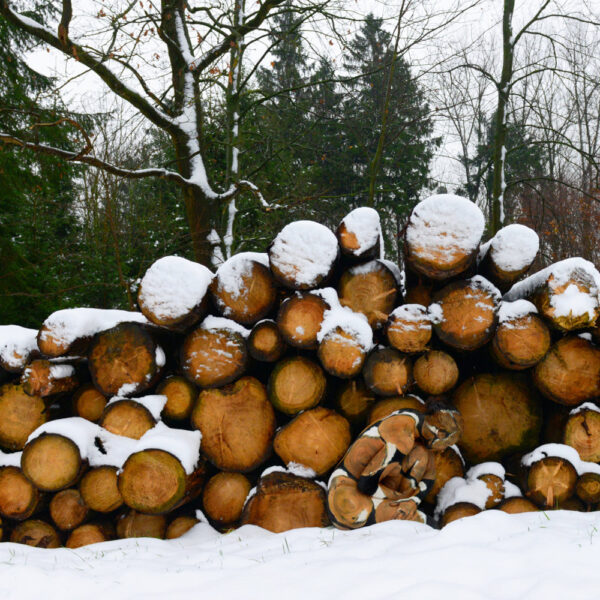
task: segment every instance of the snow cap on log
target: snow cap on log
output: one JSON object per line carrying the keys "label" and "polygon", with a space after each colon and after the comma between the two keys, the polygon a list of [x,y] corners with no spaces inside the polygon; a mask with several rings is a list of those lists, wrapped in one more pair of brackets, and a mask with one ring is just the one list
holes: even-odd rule
{"label": "snow cap on log", "polygon": [[71,353],[85,352],[85,347],[79,347],[89,341],[96,334],[114,327],[122,323],[131,323],[148,324],[147,318],[141,313],[121,310],[90,308],[72,308],[57,311],[51,314],[43,323],[38,334],[38,346],[42,354],[51,357],[56,357]]}
{"label": "snow cap on log", "polygon": [[7,371],[17,373],[22,371],[32,356],[38,352],[37,339],[37,330],[25,328],[15,325],[4,325],[0,327],[0,366]]}
{"label": "snow cap on log", "polygon": [[187,327],[192,325],[200,318],[205,306],[206,293],[213,277],[212,271],[202,265],[177,256],[165,256],[154,262],[146,272],[140,284],[138,292],[138,301],[141,311],[149,320],[158,325],[168,327]]}
{"label": "snow cap on log", "polygon": [[459,196],[448,194],[433,195],[422,201],[413,209],[405,234],[405,253],[408,266],[417,273],[436,280],[443,280],[464,272],[473,264],[485,225],[485,219],[480,209],[472,202]]}
{"label": "snow cap on log", "polygon": [[276,237],[269,249],[270,266],[276,279],[285,286],[292,289],[309,289],[317,287],[325,280],[332,270],[339,253],[339,248],[336,236],[325,226],[315,222],[306,220],[293,222],[285,226]]}
{"label": "snow cap on log", "polygon": [[383,257],[383,240],[379,212],[369,207],[360,207],[353,210],[342,219],[336,233],[339,241],[341,250],[344,255],[363,260]]}

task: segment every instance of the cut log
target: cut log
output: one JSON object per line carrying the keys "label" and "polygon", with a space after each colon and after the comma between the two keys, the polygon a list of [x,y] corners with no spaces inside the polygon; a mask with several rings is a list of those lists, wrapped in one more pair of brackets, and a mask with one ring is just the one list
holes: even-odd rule
{"label": "cut log", "polygon": [[156,422],[149,410],[144,405],[134,400],[124,399],[112,402],[107,405],[99,423],[102,427],[115,434],[133,439],[140,439],[144,434],[155,426]]}
{"label": "cut log", "polygon": [[79,485],[79,490],[86,505],[91,509],[100,513],[109,513],[121,507],[123,503],[123,499],[117,485],[117,467],[109,466],[101,466],[88,470],[82,478]]}
{"label": "cut log", "polygon": [[464,430],[458,445],[468,462],[475,464],[487,461],[496,461],[515,453],[523,453],[533,448],[538,444],[542,421],[541,404],[523,381],[512,376],[506,375],[479,374],[466,380],[453,394],[453,403],[464,419]]}
{"label": "cut log", "polygon": [[344,455],[350,444],[351,440],[350,426],[346,419],[334,411],[321,407],[305,411],[297,416],[288,424],[278,431],[275,437],[273,446],[276,453],[282,460],[284,464],[295,463],[311,469],[319,476],[326,473],[337,464]]}
{"label": "cut log", "polygon": [[377,211],[368,207],[359,207],[348,213],[340,223],[337,229],[336,234],[342,255],[350,260],[362,262],[380,257],[383,244],[380,219]]}
{"label": "cut log", "polygon": [[512,497],[504,500],[497,508],[500,510],[509,514],[515,514],[527,512],[536,512],[540,510],[534,503],[527,499],[522,497]]}
{"label": "cut log", "polygon": [[348,268],[341,276],[337,288],[340,304],[356,312],[364,314],[373,328],[377,328],[384,325],[393,309],[397,305],[399,296],[399,285],[393,271],[382,260],[374,260],[367,263]]}
{"label": "cut log", "polygon": [[124,464],[118,475],[118,488],[125,504],[136,511],[154,515],[166,513],[200,496],[205,479],[206,468],[202,462],[193,473],[187,474],[179,459],[165,450],[147,449],[131,454]]}
{"label": "cut log", "polygon": [[415,382],[422,391],[429,395],[436,396],[448,393],[456,384],[459,376],[459,371],[456,363],[452,356],[444,351],[432,350],[421,356],[417,359],[414,365],[413,372]]}
{"label": "cut log", "polygon": [[563,442],[576,449],[582,461],[600,463],[600,412],[595,408],[588,408],[584,405],[578,409],[576,413],[570,415],[565,426]]}
{"label": "cut log", "polygon": [[479,256],[479,271],[503,291],[507,290],[511,285],[527,272],[535,260],[539,247],[539,237],[532,229],[520,224],[511,224],[498,231],[494,237],[481,248]]}
{"label": "cut log", "polygon": [[416,275],[410,271],[405,271],[406,280],[404,294],[404,302],[407,304],[416,304],[424,306],[429,306],[433,301],[433,297],[436,286],[432,281],[420,276]]}
{"label": "cut log", "polygon": [[367,421],[367,426],[371,425],[377,421],[381,420],[396,411],[401,410],[408,409],[423,413],[426,411],[426,405],[420,398],[410,395],[405,396],[399,396],[384,398],[376,402],[371,408]]}
{"label": "cut log", "polygon": [[108,401],[106,397],[102,394],[91,384],[86,384],[78,389],[73,398],[73,413],[78,416],[95,423],[99,421],[102,415]]}
{"label": "cut log", "polygon": [[288,473],[274,472],[263,477],[258,481],[255,494],[249,498],[244,508],[241,520],[241,525],[250,524],[259,526],[272,532],[277,533],[303,527],[325,527],[329,525],[329,519],[327,513],[325,491],[319,484],[305,478]]}
{"label": "cut log", "polygon": [[407,356],[402,354],[393,348],[380,348],[373,351],[367,359],[363,371],[363,377],[368,388],[376,394],[382,396],[392,396],[403,395],[408,389],[412,382],[412,366],[411,359]]}
{"label": "cut log", "polygon": [[13,530],[10,537],[10,541],[14,543],[24,544],[30,546],[42,548],[57,548],[61,546],[61,541],[59,536],[55,529],[47,523],[40,520],[30,519],[17,524]]}
{"label": "cut log", "polygon": [[276,364],[269,379],[268,388],[269,398],[274,407],[285,414],[293,415],[316,406],[324,396],[326,387],[326,379],[322,369],[318,364],[304,357],[297,356],[284,359]]}
{"label": "cut log", "polygon": [[152,386],[159,374],[160,368],[157,359],[157,347],[151,336],[140,325],[129,323],[123,323],[113,328],[97,334],[91,343],[88,354],[88,365],[94,385],[101,393],[107,396],[119,395],[122,386],[127,386],[128,391],[142,392]]}
{"label": "cut log", "polygon": [[166,532],[165,539],[175,539],[180,537],[186,533],[200,522],[197,518],[189,516],[181,516],[174,519],[167,528]]}
{"label": "cut log", "polygon": [[489,495],[484,506],[486,510],[497,508],[504,498],[504,480],[497,475],[492,473],[488,473],[481,475],[477,478],[485,483],[489,491]]}
{"label": "cut log", "polygon": [[385,331],[389,344],[401,352],[409,354],[419,353],[425,351],[432,335],[432,326],[430,317],[425,306],[418,304],[405,304],[395,309],[389,316],[386,326]]}
{"label": "cut log", "polygon": [[439,339],[452,348],[465,351],[473,351],[485,345],[493,336],[497,322],[497,314],[500,302],[499,291],[481,276],[476,276],[470,279],[452,282],[435,294],[434,299],[435,304],[430,308],[434,322],[434,328]]}
{"label": "cut log", "polygon": [[578,257],[558,262],[514,285],[503,298],[508,301],[526,298],[533,302],[542,316],[555,328],[564,332],[594,327],[600,314],[598,295],[600,283],[600,275],[592,263]]}
{"label": "cut log", "polygon": [[41,496],[36,488],[32,484],[23,474],[20,468],[12,466],[0,467],[0,516],[8,519],[21,520],[27,519],[34,514],[39,505]]}
{"label": "cut log", "polygon": [[268,251],[271,270],[277,281],[289,289],[302,290],[317,288],[331,275],[339,254],[339,248],[336,236],[326,227],[313,221],[296,221],[285,226],[275,238]]}
{"label": "cut log", "polygon": [[578,477],[575,490],[577,497],[587,505],[594,505],[600,502],[600,474],[591,472],[586,472]]}
{"label": "cut log", "polygon": [[227,529],[236,524],[241,517],[245,502],[251,488],[250,481],[243,475],[239,473],[230,473],[220,472],[210,479],[205,487],[202,498],[205,515],[220,529]]}
{"label": "cut log", "polygon": [[165,515],[152,515],[139,513],[134,510],[130,510],[119,518],[116,523],[116,530],[118,538],[124,539],[129,538],[148,537],[153,538],[164,539],[167,527],[167,521]]}
{"label": "cut log", "polygon": [[68,364],[56,364],[44,359],[36,359],[27,365],[21,377],[21,383],[25,392],[31,396],[37,396],[44,397],[71,392],[75,390],[80,385],[73,366]]}
{"label": "cut log", "polygon": [[194,428],[201,430],[202,438],[202,454],[220,470],[247,472],[253,470],[265,461],[271,454],[276,425],[275,414],[272,406],[268,400],[265,388],[256,378],[245,376],[235,383],[216,390],[202,390],[192,413],[191,421]]}
{"label": "cut log", "polygon": [[154,262],[147,270],[140,284],[137,297],[140,310],[150,321],[160,326],[182,331],[194,325],[205,314],[208,303],[208,287],[213,277],[212,273],[203,265],[175,256],[166,256]]}
{"label": "cut log", "polygon": [[57,528],[63,531],[69,531],[83,524],[89,514],[89,508],[84,501],[80,492],[76,489],[66,489],[57,493],[52,497],[49,507],[50,515]]}
{"label": "cut log", "polygon": [[474,265],[485,222],[483,215],[478,207],[467,199],[448,194],[430,196],[418,204],[413,210],[406,229],[404,249],[406,265],[414,272],[434,280],[444,280],[464,273]]}
{"label": "cut log", "polygon": [[318,345],[317,337],[323,321],[325,311],[330,308],[328,303],[319,295],[311,293],[296,293],[282,302],[277,317],[277,324],[283,340],[291,346],[304,349],[316,349]]}
{"label": "cut log", "polygon": [[27,443],[24,448],[21,460],[21,467],[25,476],[41,491],[56,492],[74,485],[78,480],[85,467],[78,447],[73,441],[62,435],[51,433],[43,433]]}
{"label": "cut log", "polygon": [[359,374],[364,364],[367,355],[367,351],[361,342],[360,337],[353,331],[346,330],[342,327],[336,327],[326,333],[319,345],[318,352],[318,356],[322,366],[328,373],[342,379],[349,379]]}
{"label": "cut log", "polygon": [[554,508],[571,497],[575,492],[578,477],[576,469],[568,460],[557,457],[548,456],[532,464],[527,473],[527,491],[526,496],[541,508]]}
{"label": "cut log", "polygon": [[516,303],[504,303],[500,310],[500,322],[495,332],[490,348],[492,356],[497,363],[504,368],[520,370],[535,366],[545,356],[549,349],[551,341],[550,332],[545,323],[536,314],[518,314],[513,318],[507,318],[502,315],[505,304],[517,304]]}
{"label": "cut log", "polygon": [[366,423],[366,419],[372,407],[376,400],[376,395],[367,388],[362,379],[356,379],[344,382],[339,389],[335,399],[335,407],[338,412],[348,420],[351,425],[360,428]]}
{"label": "cut log", "polygon": [[461,519],[465,517],[473,516],[482,512],[480,508],[474,504],[467,502],[459,502],[447,508],[442,518],[441,525],[443,527],[454,521]]}
{"label": "cut log", "polygon": [[434,453],[435,473],[435,478],[432,486],[424,500],[433,505],[439,492],[452,477],[464,477],[465,472],[463,462],[460,456],[453,447],[447,447],[443,451]]}
{"label": "cut log", "polygon": [[282,357],[286,349],[286,344],[280,331],[276,323],[271,320],[262,320],[254,326],[248,339],[247,345],[250,356],[256,360],[263,362],[275,362]]}
{"label": "cut log", "polygon": [[274,278],[269,268],[267,255],[250,252],[245,252],[233,256],[224,262],[218,269],[210,287],[211,294],[214,304],[222,315],[244,325],[252,325],[270,313],[274,306],[277,299],[277,294]]}
{"label": "cut log", "polygon": [[108,541],[114,538],[114,531],[107,524],[95,523],[89,523],[75,528],[70,534],[65,545],[67,548],[74,549],[89,545]]}
{"label": "cut log", "polygon": [[118,310],[113,310],[89,308],[75,308],[56,311],[45,320],[40,329],[37,338],[37,343],[40,351],[44,356],[52,358],[69,355],[76,356],[85,354],[94,335],[102,331],[110,329],[121,323],[136,323],[147,324],[147,320],[141,313]]}
{"label": "cut log", "polygon": [[13,384],[6,384],[0,387],[0,446],[6,450],[11,451],[21,450],[32,432],[47,421],[48,417],[45,404],[40,396],[30,396],[24,392],[22,386]]}
{"label": "cut log", "polygon": [[207,326],[205,320],[202,325],[187,336],[183,344],[181,352],[181,363],[185,376],[191,381],[200,387],[207,388],[218,387],[229,383],[240,377],[246,368],[247,358],[246,344],[242,335],[224,323],[217,321],[214,328],[210,324],[216,322],[211,320]]}
{"label": "cut log", "polygon": [[175,422],[187,421],[190,417],[193,406],[198,394],[194,385],[184,378],[179,376],[170,376],[158,385],[155,393],[167,396],[167,401],[162,411],[161,415],[166,421]]}
{"label": "cut log", "polygon": [[533,372],[535,384],[544,396],[560,404],[568,406],[576,406],[587,400],[600,397],[600,349],[590,342],[577,336],[561,338],[552,346],[547,354],[536,366]]}

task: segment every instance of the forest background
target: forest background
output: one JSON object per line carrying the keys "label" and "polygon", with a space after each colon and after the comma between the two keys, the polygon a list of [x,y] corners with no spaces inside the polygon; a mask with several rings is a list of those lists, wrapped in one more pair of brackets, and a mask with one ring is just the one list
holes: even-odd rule
{"label": "forest background", "polygon": [[293,219],[311,219],[334,228],[350,209],[363,205],[375,207],[383,218],[387,257],[401,262],[401,233],[412,208],[426,194],[448,192],[466,196],[485,211],[490,236],[504,224],[519,222],[534,228],[541,237],[540,266],[576,254],[599,264],[600,185],[600,11],[585,0],[467,0],[439,2],[402,0],[397,4],[361,4],[352,0],[245,0],[105,2],[90,0],[80,3],[0,0],[0,321],[35,327],[53,310],[74,306],[134,308],[136,286],[147,267],[160,256],[176,254],[216,267],[234,252],[264,251],[278,230]]}

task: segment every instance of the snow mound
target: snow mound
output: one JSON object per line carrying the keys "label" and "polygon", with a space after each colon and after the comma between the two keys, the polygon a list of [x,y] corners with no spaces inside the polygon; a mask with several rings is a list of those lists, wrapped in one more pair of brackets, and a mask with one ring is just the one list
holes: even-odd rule
{"label": "snow mound", "polygon": [[246,290],[244,283],[244,278],[251,275],[253,263],[260,263],[269,269],[269,259],[267,253],[243,252],[233,256],[220,265],[216,273],[217,289],[230,295],[234,300],[239,298]]}
{"label": "snow mound", "polygon": [[364,352],[369,352],[373,346],[373,333],[367,319],[363,314],[357,313],[346,307],[337,306],[325,311],[321,327],[317,335],[317,339],[319,343],[329,334],[337,328],[353,336],[356,341]]}
{"label": "snow mound", "polygon": [[250,335],[251,331],[231,319],[209,315],[201,322],[200,328],[204,329],[208,331],[229,330],[237,333],[246,338]]}
{"label": "snow mound", "polygon": [[487,501],[492,492],[487,486],[484,481],[477,479],[465,479],[461,477],[452,477],[444,486],[437,496],[437,502],[435,512],[435,516],[438,520],[447,509],[456,504],[462,502],[472,503],[483,511]]}
{"label": "snow mound", "polygon": [[[353,255],[358,256],[376,244],[378,239],[382,241],[382,234],[379,213],[375,210],[369,207],[360,207],[353,210],[344,217],[341,222],[344,226],[347,232],[355,236],[358,246],[357,248],[352,250]],[[383,244],[381,244],[381,252],[383,248]]]}
{"label": "snow mound", "polygon": [[511,321],[516,320],[531,314],[537,314],[538,312],[536,307],[530,302],[524,299],[520,299],[512,302],[507,301],[503,301],[498,312],[499,323],[505,323]]}
{"label": "snow mound", "polygon": [[148,324],[148,320],[142,313],[122,310],[90,308],[72,308],[57,311],[51,314],[43,323],[43,328],[40,333],[40,339],[44,340],[51,336],[58,343],[67,346],[81,338],[90,337],[98,333],[112,328],[122,323],[135,323]]}
{"label": "snow mound", "polygon": [[29,360],[30,355],[38,350],[37,341],[37,330],[22,327],[15,325],[2,325],[0,328],[0,363],[2,363],[9,369],[17,371],[23,369]]}
{"label": "snow mound", "polygon": [[480,209],[472,202],[467,199],[451,194],[432,195],[420,202],[414,209],[411,215],[406,233],[406,239],[412,250],[421,258],[432,259],[444,254],[458,252],[466,254],[474,251],[479,245],[485,226],[485,219]]}
{"label": "snow mound", "polygon": [[154,262],[146,272],[140,284],[139,303],[159,319],[178,319],[186,316],[201,303],[213,278],[213,274],[209,269],[202,265],[177,256],[166,256]]}
{"label": "snow mound", "polygon": [[539,249],[539,238],[536,232],[526,226],[519,224],[512,224],[503,228],[489,241],[481,247],[479,256],[481,260],[489,250],[492,261],[503,271],[508,272],[513,272],[522,270],[528,267],[534,261]]}
{"label": "snow mound", "polygon": [[339,248],[336,236],[325,226],[312,221],[296,221],[285,226],[275,238],[269,252],[270,264],[274,266],[285,276],[289,277],[295,281],[297,285],[310,287],[318,284],[329,272],[333,263],[337,257]]}
{"label": "snow mound", "polygon": [[430,329],[432,319],[428,310],[425,306],[418,304],[404,304],[393,310],[389,317],[391,319],[397,319],[394,325],[396,327],[401,327],[406,330],[411,331],[418,329]]}
{"label": "snow mound", "polygon": [[529,453],[523,456],[520,463],[525,467],[530,467],[535,463],[547,457],[561,458],[571,463],[575,468],[579,475],[589,472],[600,474],[600,465],[593,463],[581,460],[577,451],[570,446],[556,443],[549,443],[541,446]]}
{"label": "snow mound", "polygon": [[569,413],[570,416],[578,414],[583,411],[587,410],[595,412],[600,412],[600,408],[595,404],[591,402],[585,402],[577,407],[571,410]]}

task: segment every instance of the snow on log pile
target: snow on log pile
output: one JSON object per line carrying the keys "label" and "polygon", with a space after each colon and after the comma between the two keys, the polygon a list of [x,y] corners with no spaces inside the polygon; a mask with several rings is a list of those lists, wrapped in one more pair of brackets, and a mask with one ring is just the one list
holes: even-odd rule
{"label": "snow on log pile", "polygon": [[220,532],[250,523],[277,532],[302,527],[334,525],[347,530],[389,520],[414,520],[439,526],[482,511],[498,509],[510,513],[559,508],[586,511],[600,505],[600,342],[600,274],[590,262],[574,257],[527,276],[538,250],[538,235],[523,225],[509,225],[483,245],[484,217],[475,204],[454,195],[436,195],[415,206],[404,235],[404,272],[383,257],[383,238],[378,213],[366,206],[349,212],[334,233],[321,224],[302,220],[285,226],[265,253],[241,253],[227,260],[214,274],[201,265],[173,255],[159,259],[145,272],[138,293],[139,312],[85,308],[63,309],[48,316],[37,331],[7,324],[0,327],[0,520],[2,539],[43,547],[76,547],[119,537],[179,537],[198,523],[199,509]]}

